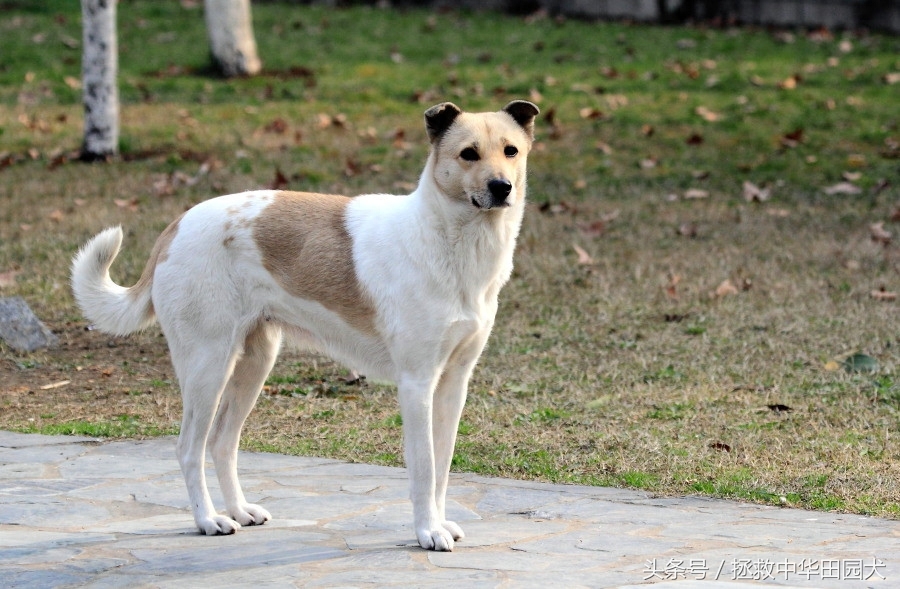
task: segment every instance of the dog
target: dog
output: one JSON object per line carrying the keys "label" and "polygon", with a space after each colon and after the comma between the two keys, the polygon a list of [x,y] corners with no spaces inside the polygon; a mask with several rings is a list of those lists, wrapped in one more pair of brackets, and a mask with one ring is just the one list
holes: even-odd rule
{"label": "dog", "polygon": [[[429,108],[423,115],[431,149],[416,189],[409,195],[368,194],[355,197],[269,190],[252,191],[213,198],[191,208],[162,232],[138,281],[129,289],[113,283],[108,272],[122,245],[122,227],[109,228],[89,240],[72,260],[72,289],[84,316],[102,331],[125,336],[158,321],[167,340],[183,400],[183,416],[176,452],[186,483],[196,525],[204,535],[231,534],[242,526],[262,524],[272,518],[264,508],[247,502],[238,480],[236,463],[240,432],[274,363],[282,340],[320,351],[360,373],[397,383],[416,537],[422,548],[448,552],[465,533],[444,515],[450,464],[469,379],[492,330],[498,305],[498,292],[511,276],[514,250],[525,207],[527,157],[532,147],[538,106],[518,99],[497,112],[467,113],[449,101]],[[209,447],[228,514],[217,514],[207,488],[203,466]]]}

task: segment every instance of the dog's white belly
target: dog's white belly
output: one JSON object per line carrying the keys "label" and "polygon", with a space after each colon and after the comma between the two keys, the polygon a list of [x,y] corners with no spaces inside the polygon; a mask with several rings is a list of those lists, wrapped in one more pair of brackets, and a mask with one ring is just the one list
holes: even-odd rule
{"label": "dog's white belly", "polygon": [[263,312],[283,328],[285,337],[288,343],[322,352],[348,367],[371,378],[382,380],[396,381],[397,374],[388,349],[381,337],[361,333],[343,321],[340,316],[326,308],[318,302],[291,297],[282,291],[279,296],[273,296]]}

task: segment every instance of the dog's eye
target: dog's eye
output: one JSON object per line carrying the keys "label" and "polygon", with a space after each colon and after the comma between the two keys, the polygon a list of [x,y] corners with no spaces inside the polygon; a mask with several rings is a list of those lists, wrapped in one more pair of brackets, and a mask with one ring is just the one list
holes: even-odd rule
{"label": "dog's eye", "polygon": [[518,150],[515,146],[509,145],[504,148],[504,153],[506,157],[511,158],[517,155],[518,154]]}
{"label": "dog's eye", "polygon": [[479,161],[480,157],[477,151],[473,148],[469,147],[464,149],[460,154],[460,156],[463,160],[470,161]]}

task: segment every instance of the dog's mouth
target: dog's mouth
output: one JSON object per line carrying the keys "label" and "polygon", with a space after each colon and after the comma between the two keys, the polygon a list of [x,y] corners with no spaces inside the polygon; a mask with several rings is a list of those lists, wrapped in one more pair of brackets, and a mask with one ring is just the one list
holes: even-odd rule
{"label": "dog's mouth", "polygon": [[470,197],[470,201],[474,207],[480,210],[489,210],[497,208],[506,208],[511,206],[510,202],[506,200],[499,202],[493,202],[493,199],[489,197],[486,204],[481,202],[473,196],[474,197]]}

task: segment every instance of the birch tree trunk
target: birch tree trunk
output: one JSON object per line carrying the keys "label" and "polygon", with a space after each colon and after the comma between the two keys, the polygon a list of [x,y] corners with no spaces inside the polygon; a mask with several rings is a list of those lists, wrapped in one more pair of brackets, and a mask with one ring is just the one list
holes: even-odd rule
{"label": "birch tree trunk", "polygon": [[118,152],[119,130],[119,105],[117,85],[118,56],[116,26],[116,0],[82,0],[83,34],[83,61],[82,65],[84,116],[84,139],[81,151],[81,159],[87,161],[107,159]]}
{"label": "birch tree trunk", "polygon": [[262,67],[257,52],[255,38],[253,33],[250,0],[204,0],[205,17],[212,58],[215,67],[224,75],[228,77],[256,75]]}

